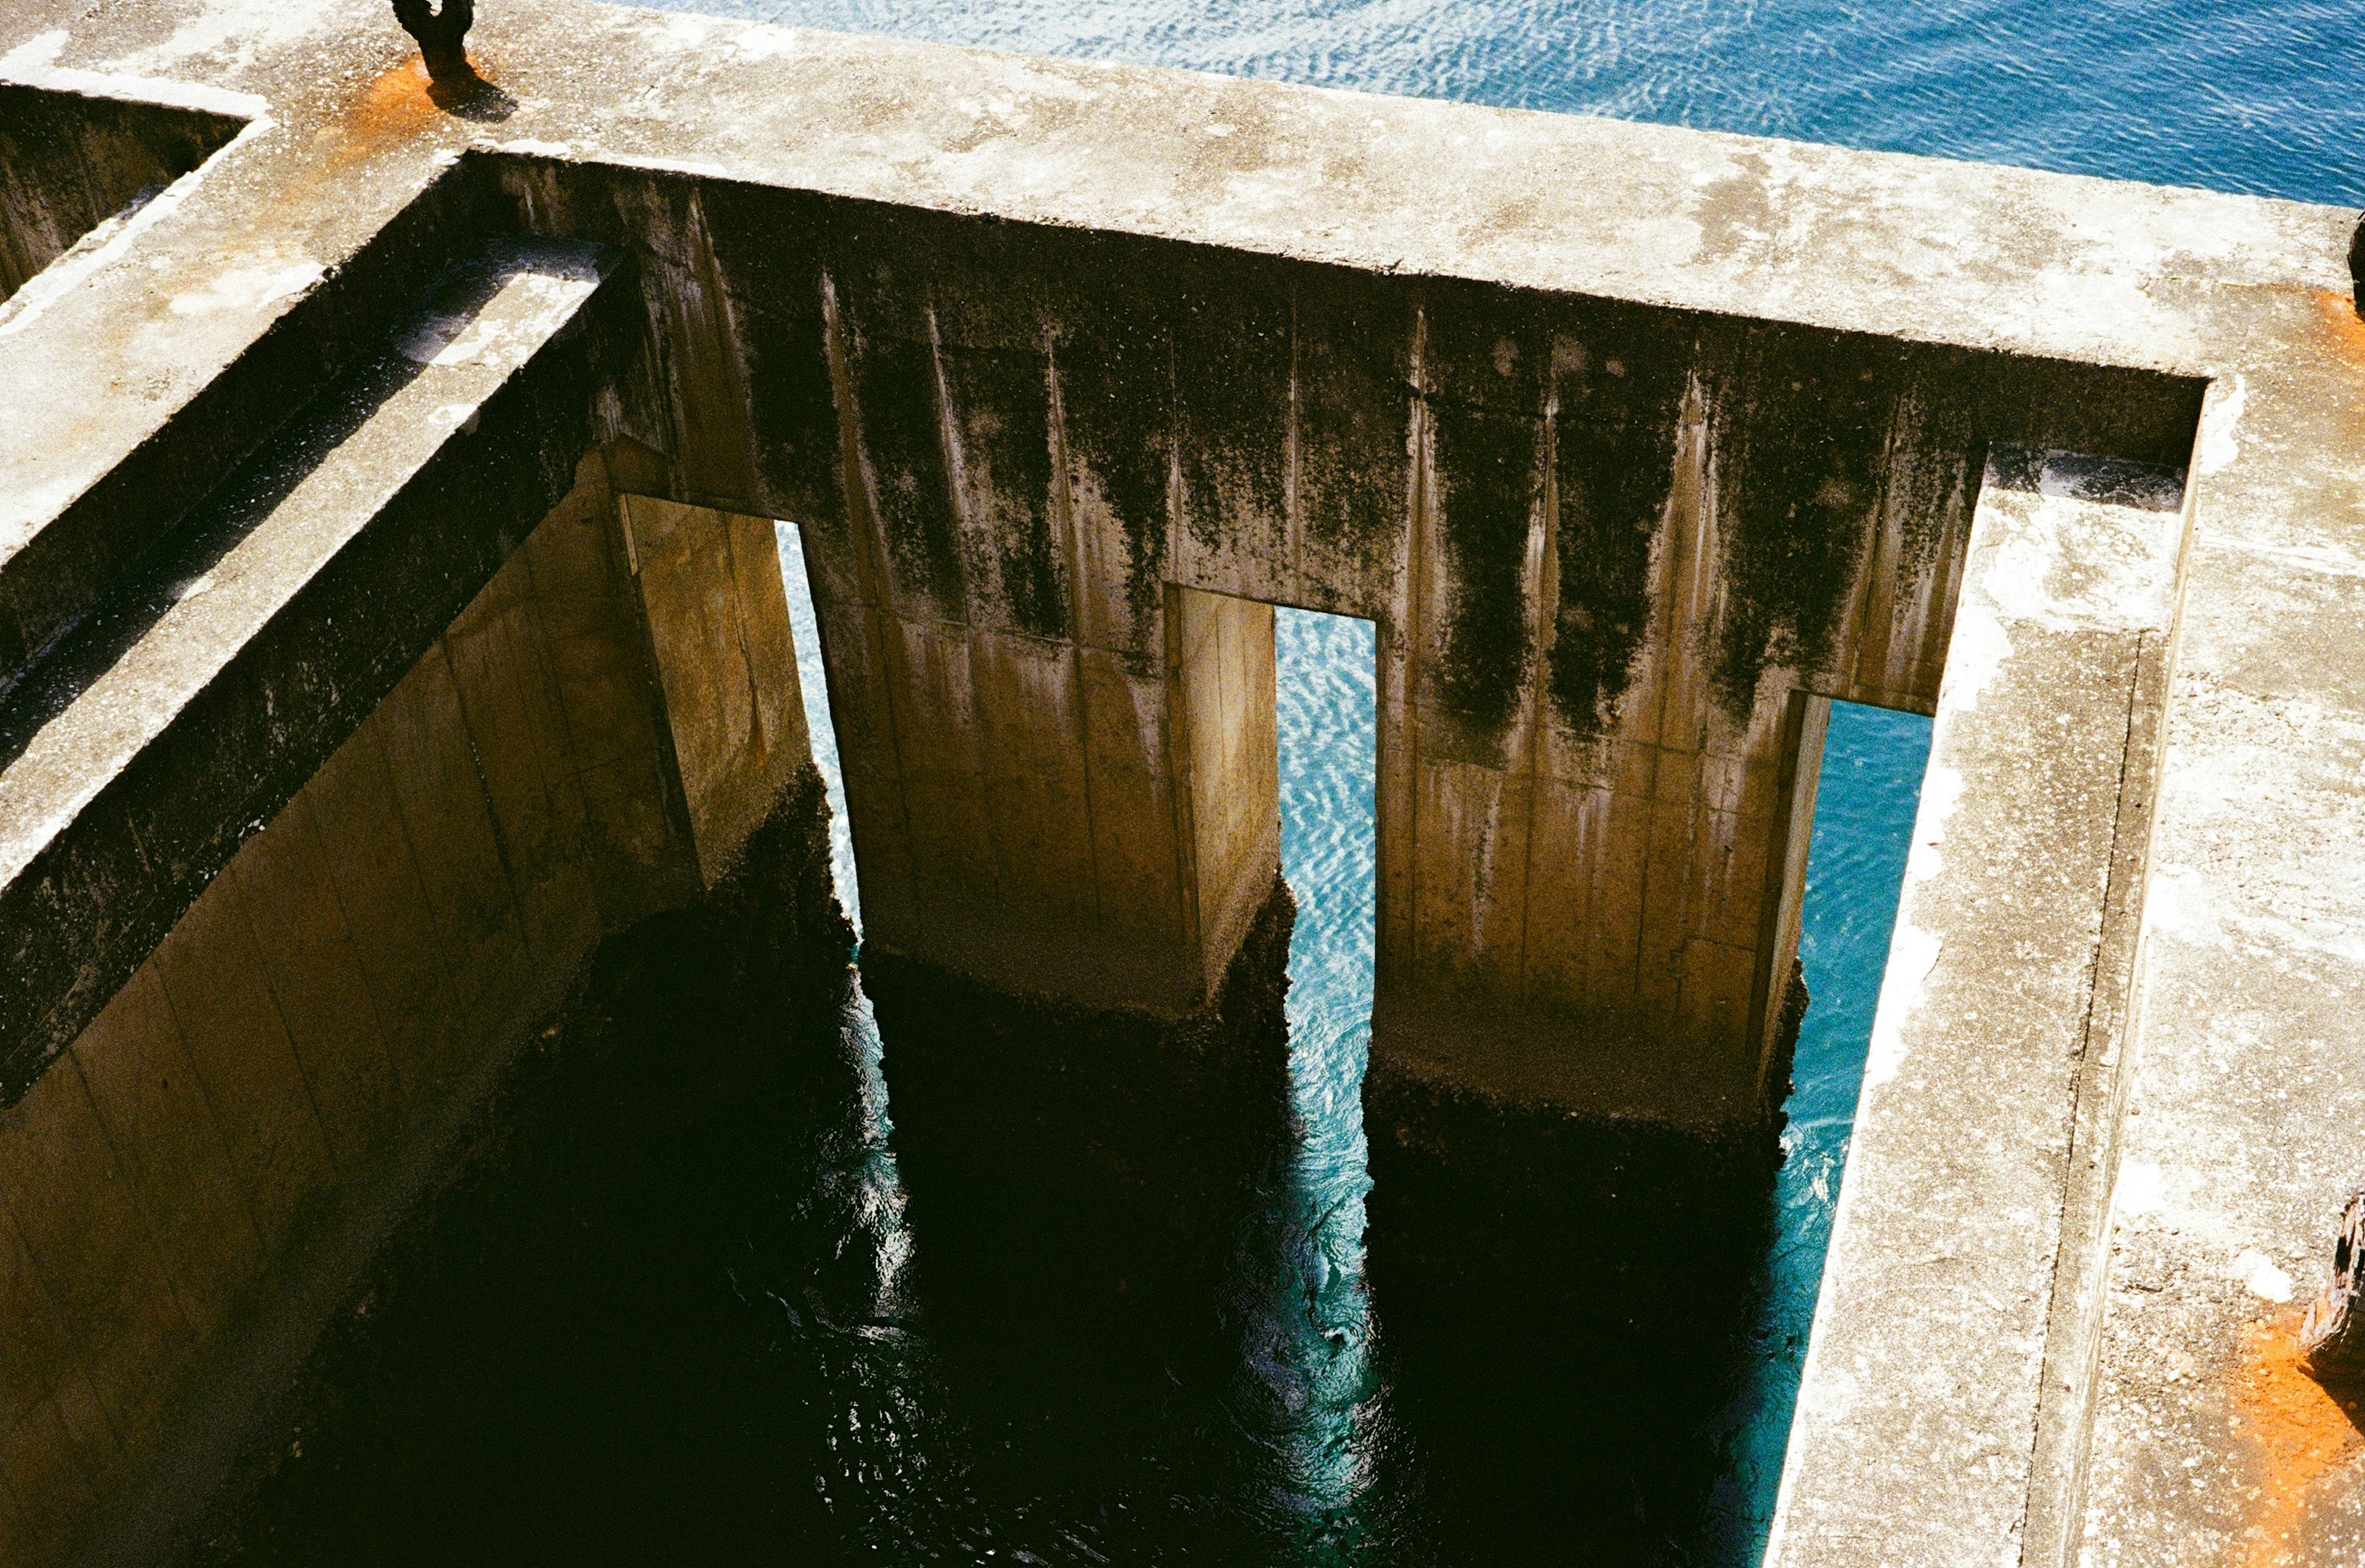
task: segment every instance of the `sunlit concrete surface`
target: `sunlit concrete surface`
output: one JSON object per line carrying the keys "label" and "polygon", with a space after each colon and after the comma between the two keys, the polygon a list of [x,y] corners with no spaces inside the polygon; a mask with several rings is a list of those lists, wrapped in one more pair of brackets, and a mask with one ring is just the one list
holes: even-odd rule
{"label": "sunlit concrete surface", "polygon": [[[0,20],[0,1183],[13,1227],[0,1238],[0,1538],[12,1562],[111,1550],[185,1504],[231,1373],[301,1347],[307,1287],[365,1244],[435,1143],[393,1040],[461,1055],[430,1078],[463,1101],[606,929],[701,895],[807,762],[768,519],[798,522],[818,605],[871,951],[1012,993],[1175,1021],[1207,1010],[1273,874],[1271,604],[1368,616],[1379,626],[1379,954],[1370,1093],[1439,1119],[1372,1134],[1450,1167],[1456,1139],[1576,1123],[1663,1137],[1667,1158],[1747,1168],[1769,1155],[1823,705],[1834,697],[1935,714],[1935,749],[1772,1551],[1778,1563],[2351,1561],[2365,1444],[2281,1348],[2324,1271],[2365,1107],[2359,862],[2365,333],[2347,303],[2348,216],[2312,207],[1638,126],[838,37],[564,2],[490,8],[470,43],[486,84],[439,97],[376,0],[34,1]],[[398,882],[437,942],[353,912]],[[336,886],[343,936],[288,913]],[[403,854],[356,834],[400,820]]]}

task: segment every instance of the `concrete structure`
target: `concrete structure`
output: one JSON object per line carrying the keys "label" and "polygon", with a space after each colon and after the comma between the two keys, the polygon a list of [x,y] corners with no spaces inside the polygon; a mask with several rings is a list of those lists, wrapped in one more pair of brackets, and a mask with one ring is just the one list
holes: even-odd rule
{"label": "concrete structure", "polygon": [[[1938,714],[1937,748],[1777,1529],[1777,1562],[2342,1561],[2365,1442],[2273,1350],[2349,1185],[2365,1064],[2347,1002],[2365,968],[2352,834],[2365,698],[2343,637],[2359,594],[2365,338],[2345,298],[2345,216],[2319,208],[1678,131],[928,48],[554,2],[488,16],[474,40],[492,91],[446,112],[375,0],[165,0],[105,10],[38,0],[0,22],[11,295],[0,313],[0,1043],[11,1359],[0,1368],[0,1503],[13,1561],[62,1561],[175,1452],[166,1434],[254,1301],[366,1231],[344,1151],[432,1142],[399,1121],[405,1031],[457,1095],[604,929],[711,882],[804,757],[757,518],[798,521],[816,585],[872,949],[1009,993],[1183,1022],[1203,1014],[1272,885],[1271,603],[1369,615],[1381,626],[1381,922],[1373,1080],[1516,1123],[1580,1123],[1762,1152],[1784,1080],[1781,1031],[1823,702],[1840,697]],[[321,902],[349,852],[372,899],[403,859],[320,830],[382,831],[398,797],[439,948]],[[340,973],[378,1000],[376,1043],[312,1036]],[[238,1193],[254,1243],[223,1260],[211,1212]],[[172,1048],[195,1064],[138,1100],[133,1063]]]}

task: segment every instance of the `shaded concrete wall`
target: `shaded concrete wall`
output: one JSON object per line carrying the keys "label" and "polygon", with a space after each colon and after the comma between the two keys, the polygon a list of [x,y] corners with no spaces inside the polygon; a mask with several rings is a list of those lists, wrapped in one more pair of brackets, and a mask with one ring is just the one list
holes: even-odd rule
{"label": "shaded concrete wall", "polygon": [[0,300],[6,299],[87,233],[145,191],[161,187],[192,170],[237,134],[243,122],[227,115],[133,101],[40,91],[22,85],[0,84]]}
{"label": "shaded concrete wall", "polygon": [[667,734],[703,879],[710,888],[721,879],[732,857],[768,813],[785,778],[812,760],[773,522],[645,497],[617,497],[628,567],[639,583],[641,602],[656,648]]}
{"label": "shaded concrete wall", "polygon": [[1171,713],[1178,732],[1173,747],[1187,785],[1179,801],[1187,816],[1180,837],[1190,868],[1185,913],[1206,969],[1198,979],[1204,992],[1215,987],[1280,875],[1275,647],[1272,607],[1257,601],[1178,588],[1169,608]]}
{"label": "shaded concrete wall", "polygon": [[[667,505],[619,504],[595,456],[572,492],[296,798],[244,846],[99,1017],[0,1120],[0,1557],[14,1564],[62,1562],[108,1507],[154,1515],[238,1427],[239,1404],[276,1384],[268,1369],[301,1352],[350,1270],[361,1266],[532,1023],[556,1003],[600,937],[711,887],[794,776],[810,768],[770,524]],[[693,554],[734,573],[678,569]]]}
{"label": "shaded concrete wall", "polygon": [[1487,1046],[1453,1031],[1455,1070],[1518,1092],[1716,1117],[1754,1111],[1784,973],[1801,690],[1930,711],[1985,440],[2005,435],[2157,459],[2189,443],[2194,389],[2181,381],[1471,286],[1389,279],[1142,241],[897,213],[778,192],[512,162],[497,172],[527,223],[638,248],[656,333],[654,382],[626,416],[671,463],[664,487],[801,521],[813,566],[872,942],[1076,1000],[1189,1008],[1227,956],[1192,912],[1202,890],[1183,726],[1168,586],[1371,616],[1382,625],[1382,1033],[1417,1060],[1481,997]]}
{"label": "shaded concrete wall", "polygon": [[[722,183],[505,159],[486,171],[523,225],[634,249],[652,323],[649,383],[625,394],[622,418],[667,464],[656,489],[798,520],[813,570],[871,943],[1075,1001],[1182,1011],[1205,1000],[1220,928],[1194,918],[1205,851],[1177,702],[1196,713],[1170,587],[1372,617],[1381,627],[1379,1053],[1516,1097],[1709,1123],[1762,1117],[1795,925],[1795,882],[1813,770],[1800,692],[1931,711],[1987,441],[2007,440],[2180,465],[2198,407],[2194,381],[1467,284],[1384,276],[1112,235],[947,218]],[[1261,775],[1227,779],[1251,805],[1221,820],[1262,823]]]}

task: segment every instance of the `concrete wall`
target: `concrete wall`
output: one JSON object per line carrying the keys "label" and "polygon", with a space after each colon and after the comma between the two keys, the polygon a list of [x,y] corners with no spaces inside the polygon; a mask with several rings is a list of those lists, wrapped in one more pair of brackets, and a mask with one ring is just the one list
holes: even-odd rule
{"label": "concrete wall", "polygon": [[558,1002],[600,937],[712,886],[793,774],[810,766],[769,522],[613,497],[596,456],[569,495],[326,765],[213,881],[133,978],[0,1124],[0,1560],[28,1565],[61,1562],[95,1527],[136,1530],[194,1488],[242,1412],[311,1341],[307,1312],[328,1312],[534,1022]]}
{"label": "concrete wall", "polygon": [[[1766,1562],[1783,1568],[1844,1561],[1870,1535],[1895,1562],[1960,1562],[1963,1540],[2023,1541],[2027,1562],[2079,1562],[2086,1447],[2104,1314],[2107,1216],[2125,1091],[2125,1030],[2159,744],[2158,721],[2190,520],[2183,476],[2053,453],[2000,449],[1990,459],[1871,1047]],[[1956,1461],[1932,1464],[1917,1449],[1934,1425]],[[1945,1383],[1922,1383],[1944,1348]]]}
{"label": "concrete wall", "polygon": [[[0,368],[0,669],[20,676],[298,401],[387,330],[414,286],[490,227],[607,238],[634,258],[644,363],[618,379],[584,365],[625,489],[805,524],[839,714],[880,722],[848,766],[874,833],[863,872],[924,922],[892,858],[900,823],[970,901],[903,939],[980,973],[1089,804],[1093,886],[1039,924],[1107,955],[1068,976],[1191,976],[1166,612],[1171,588],[1375,615],[1384,650],[1383,1012],[1496,987],[1446,1056],[1384,1015],[1373,1058],[1414,1105],[1492,1081],[1597,1104],[1727,1113],[1770,1034],[1733,1024],[1752,879],[1759,903],[1748,1011],[1772,1007],[1789,887],[1767,835],[1800,816],[1807,767],[1785,765],[1797,691],[1925,703],[1962,548],[1956,487],[1996,440],[2191,468],[2186,572],[2166,648],[2160,758],[2152,859],[2116,845],[2090,1034],[2137,1081],[2080,1071],[2067,1186],[2023,1185],[2024,1099],[1919,1096],[1964,1159],[1945,1201],[2060,1234],[2046,1351],[2102,1369],[2085,1389],[1996,1362],[2029,1292],[2006,1238],[1973,1264],[1930,1249],[1917,1205],[1854,1204],[1833,1252],[1928,1260],[1934,1313],[1875,1325],[1809,1378],[1837,1460],[1791,1495],[1797,1534],[1833,1562],[2353,1560],[2357,1466],[2291,1470],[2323,1419],[2286,1348],[2353,1170],[2365,1059],[2355,1040],[2365,704],[2355,674],[2364,352],[2343,260],[2356,215],[2326,207],[1686,130],[823,34],[571,0],[486,9],[473,39],[519,92],[501,120],[444,115],[382,5],[282,0],[259,29],[244,0],[43,1],[0,11],[0,76],[55,93],[181,91],[260,117],[201,174],[204,199],[151,205],[86,271],[57,267],[9,302]],[[276,677],[390,648],[366,706],[488,575],[482,489],[393,531],[439,574],[361,554],[335,620],[227,633]],[[332,743],[342,720],[291,723],[151,756],[224,844],[280,804],[222,804],[290,730]],[[86,875],[11,918],[114,942],[138,910]],[[1933,1052],[2042,1041],[2059,992],[1997,995]],[[2007,1469],[1982,1412],[2005,1396],[2039,1406],[2024,1516],[1988,1490]],[[1896,1484],[1944,1529],[1920,1538],[1849,1510]],[[962,693],[916,709],[926,768],[895,771],[896,693]],[[1065,831],[980,801],[990,753]],[[135,857],[155,835],[83,812],[98,848]],[[469,483],[521,443],[488,413]],[[0,1064],[14,1094],[73,1028]],[[571,473],[581,433],[560,420],[541,439]],[[2000,901],[1963,929],[2012,941]],[[2116,801],[2123,825],[2146,791],[2131,765]],[[2095,1214],[2124,1139],[2115,1217]]]}
{"label": "concrete wall", "polygon": [[107,97],[72,95],[0,83],[0,301],[4,301],[75,242],[140,195],[159,189],[192,170],[237,134],[243,122],[226,114]]}
{"label": "concrete wall", "polygon": [[618,496],[622,535],[655,646],[668,742],[702,876],[710,887],[726,871],[730,857],[763,821],[786,778],[812,759],[773,522],[641,496]]}
{"label": "concrete wall", "polygon": [[1232,768],[1212,817],[1182,708],[1199,593],[1357,614],[1381,626],[1379,1050],[1499,1094],[1674,1120],[1762,1120],[1779,1075],[1769,1050],[1795,945],[1797,877],[1814,770],[1806,694],[1932,711],[1987,442],[2009,440],[2177,465],[2190,445],[2199,391],[2191,380],[1438,280],[1400,279],[1119,236],[949,218],[719,183],[507,158],[484,170],[521,224],[635,251],[651,323],[647,381],[624,392],[622,421],[670,465],[651,487],[802,524],[844,746],[869,942],[1027,991],[1177,1013],[1203,1003],[1228,924],[1203,913],[1209,867],[1261,850],[1202,841],[1270,817],[1270,771]]}

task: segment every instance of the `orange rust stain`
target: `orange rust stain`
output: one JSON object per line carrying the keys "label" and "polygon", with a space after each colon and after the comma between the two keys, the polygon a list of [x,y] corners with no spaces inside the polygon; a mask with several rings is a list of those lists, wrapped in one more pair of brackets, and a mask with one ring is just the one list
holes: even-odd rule
{"label": "orange rust stain", "polygon": [[340,163],[361,160],[389,145],[419,133],[443,118],[429,94],[429,79],[422,61],[415,58],[380,73],[367,84],[339,126],[343,140],[335,155]]}
{"label": "orange rust stain", "polygon": [[2326,1477],[2348,1472],[2365,1453],[2365,1433],[2360,1433],[2357,1413],[2365,1407],[2364,1390],[2329,1390],[2302,1369],[2295,1337],[2301,1314],[2294,1311],[2253,1326],[2231,1392],[2259,1460],[2259,1493],[2236,1562],[2244,1568],[2273,1568],[2288,1562],[2291,1540],[2307,1513],[2311,1491]]}
{"label": "orange rust stain", "polygon": [[2360,319],[2352,297],[2333,291],[2315,291],[2319,313],[2337,351],[2354,364],[2365,368],[2365,319]]}

